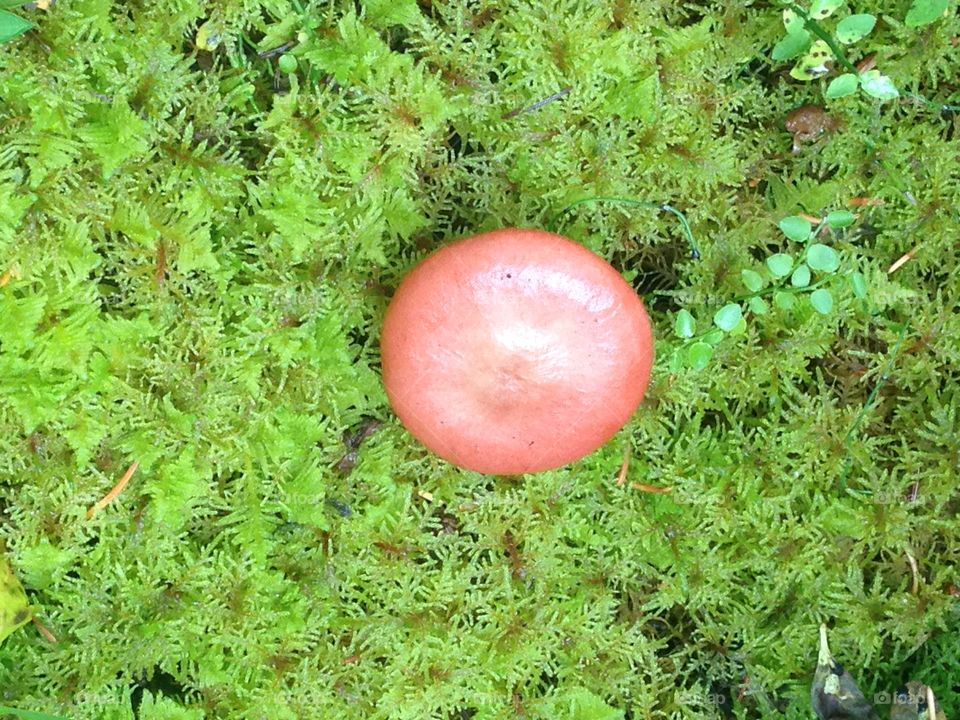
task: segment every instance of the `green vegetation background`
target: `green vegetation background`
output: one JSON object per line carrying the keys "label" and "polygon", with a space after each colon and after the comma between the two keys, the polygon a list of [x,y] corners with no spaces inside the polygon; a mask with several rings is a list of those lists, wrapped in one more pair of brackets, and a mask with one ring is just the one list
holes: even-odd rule
{"label": "green vegetation background", "polygon": [[[959,714],[958,492],[958,210],[958,115],[904,99],[886,104],[858,94],[827,105],[840,126],[794,153],[783,119],[793,107],[822,101],[822,82],[798,83],[768,53],[783,31],[777,6],[762,2],[330,1],[306,9],[291,0],[62,0],[46,12],[24,10],[39,28],[0,48],[0,372],[0,538],[53,644],[28,624],[0,647],[0,704],[90,719],[310,718],[807,718],[819,622],[830,623],[833,650],[872,698],[914,677],[935,686],[948,713]],[[561,229],[633,276],[655,322],[659,361],[648,397],[633,421],[602,450],[564,469],[529,477],[495,478],[455,470],[415,444],[391,415],[378,375],[378,331],[391,288],[414,262],[453,237],[508,225],[541,226],[574,200],[599,194],[668,201],[688,214],[703,255],[694,262],[673,216],[611,205],[579,206],[560,221]],[[706,372],[668,372],[674,315],[683,306],[703,320],[742,291],[739,275],[785,244],[776,222],[786,215],[846,208],[854,196],[879,199],[837,243],[844,263],[870,279],[867,304],[845,291],[827,318],[804,308],[751,318],[744,336],[723,340]],[[871,53],[902,90],[957,104],[957,11],[923,29],[902,26],[908,1],[852,7],[881,17],[853,59]],[[135,460],[140,468],[119,498],[89,521],[85,514]],[[263,52],[293,41],[299,69],[289,78]],[[371,418],[384,422],[345,460],[346,444]],[[510,114],[568,87],[570,94],[535,111]],[[632,455],[626,486],[614,483],[626,448]],[[671,494],[642,493],[629,483],[670,486]],[[915,247],[914,259],[889,276],[887,266]],[[876,402],[846,438],[877,384]],[[916,593],[907,553],[918,565]]]}

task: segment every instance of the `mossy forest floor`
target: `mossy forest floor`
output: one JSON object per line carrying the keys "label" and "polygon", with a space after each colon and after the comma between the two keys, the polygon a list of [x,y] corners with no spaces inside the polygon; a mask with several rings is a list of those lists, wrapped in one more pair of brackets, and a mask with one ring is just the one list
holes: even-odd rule
{"label": "mossy forest floor", "polygon": [[[960,487],[960,299],[958,217],[960,17],[954,1],[929,23],[906,24],[911,1],[844,3],[820,25],[830,33],[851,12],[877,16],[871,34],[841,48],[850,62],[889,77],[900,97],[824,96],[830,82],[850,69],[828,56],[825,77],[802,81],[770,53],[786,32],[777,2],[358,0],[61,0],[48,8],[14,8],[36,28],[0,46],[0,537],[39,623],[19,627],[0,646],[0,705],[80,719],[507,718],[808,718],[819,623],[828,623],[832,648],[885,717],[884,696],[914,677],[934,687],[948,716],[960,715]],[[378,336],[391,291],[411,264],[453,238],[514,224],[555,229],[595,250],[629,278],[648,304],[657,337],[657,360],[648,396],[631,422],[599,451],[567,468],[524,477],[491,477],[454,469],[416,444],[392,415],[379,379]],[[831,212],[856,214],[815,236],[839,258],[838,269],[778,279],[767,258],[805,253],[778,225],[786,217],[824,218]],[[675,215],[612,202],[572,203],[600,195],[669,203],[686,216],[702,256],[696,260]],[[88,511],[135,462],[140,464],[119,496],[88,519]],[[739,304],[746,324],[711,333],[717,310]],[[797,134],[785,129],[789,113],[809,104],[807,123]],[[810,301],[814,287],[828,289],[832,307]]]}

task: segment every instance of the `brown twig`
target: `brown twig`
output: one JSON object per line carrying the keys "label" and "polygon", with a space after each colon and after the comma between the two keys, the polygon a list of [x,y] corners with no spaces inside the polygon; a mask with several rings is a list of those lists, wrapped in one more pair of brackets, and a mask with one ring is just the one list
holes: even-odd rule
{"label": "brown twig", "polygon": [[673,487],[661,487],[638,483],[631,483],[631,488],[645,492],[652,493],[667,493],[672,492]]}
{"label": "brown twig", "polygon": [[918,579],[919,571],[917,563],[915,559],[909,551],[905,551],[909,563],[911,568],[912,577],[911,586],[911,594],[916,595],[918,590]]}
{"label": "brown twig", "polygon": [[138,461],[134,461],[114,487],[100,500],[93,506],[88,511],[86,516],[87,520],[92,519],[97,512],[105,507],[119,495],[136,471],[139,465]]}
{"label": "brown twig", "polygon": [[49,642],[55,644],[59,642],[55,635],[47,628],[34,616],[32,619],[35,626],[42,636]]}
{"label": "brown twig", "polygon": [[862,59],[856,64],[856,68],[859,73],[862,73],[876,67],[876,54],[870,54]]}
{"label": "brown twig", "polygon": [[915,481],[911,483],[907,496],[907,501],[911,503],[916,502],[919,494],[919,490],[920,486],[919,481]]}
{"label": "brown twig", "polygon": [[14,263],[12,266],[0,275],[0,288],[5,286],[13,279],[20,279],[20,269],[18,264]]}
{"label": "brown twig", "polygon": [[919,246],[918,246],[903,255],[891,265],[887,271],[890,275],[901,267],[914,257],[915,253],[919,250]]}
{"label": "brown twig", "polygon": [[630,446],[628,443],[624,449],[622,462],[616,484],[618,486],[623,486],[626,480],[628,470],[631,457]]}

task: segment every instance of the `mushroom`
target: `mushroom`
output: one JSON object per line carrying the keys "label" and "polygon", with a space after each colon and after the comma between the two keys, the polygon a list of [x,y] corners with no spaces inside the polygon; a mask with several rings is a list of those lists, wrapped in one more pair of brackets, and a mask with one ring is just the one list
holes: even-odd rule
{"label": "mushroom", "polygon": [[427,448],[458,467],[489,474],[521,474],[561,467],[599,448],[625,424],[644,396],[653,363],[653,340],[649,319],[639,296],[610,264],[571,240],[545,231],[513,228],[493,231],[462,239],[440,249],[416,265],[401,282],[387,310],[381,338],[383,380],[390,403],[404,426]]}

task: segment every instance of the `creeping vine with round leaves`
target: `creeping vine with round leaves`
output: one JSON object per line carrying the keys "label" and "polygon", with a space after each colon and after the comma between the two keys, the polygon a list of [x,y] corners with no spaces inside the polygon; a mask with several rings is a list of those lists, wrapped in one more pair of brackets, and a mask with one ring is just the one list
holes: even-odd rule
{"label": "creeping vine with round leaves", "polygon": [[835,295],[840,292],[844,277],[854,297],[861,299],[867,298],[868,288],[865,276],[857,270],[841,272],[841,259],[837,250],[819,239],[823,233],[841,231],[853,225],[857,217],[848,211],[840,210],[829,213],[815,225],[803,216],[788,216],[779,221],[779,229],[788,240],[802,245],[796,250],[779,252],[768,256],[761,267],[742,269],[740,279],[746,293],[714,311],[708,328],[698,333],[698,327],[703,324],[688,309],[681,309],[675,318],[674,333],[682,341],[673,354],[670,365],[672,373],[687,368],[698,371],[708,367],[716,346],[728,336],[742,335],[746,331],[748,315],[766,315],[773,309],[785,313],[800,310],[799,304],[805,302],[817,313],[824,316],[832,314],[836,308]]}
{"label": "creeping vine with round leaves", "polygon": [[[833,77],[824,91],[824,98],[834,99],[851,95],[860,90],[866,95],[885,101],[899,97],[900,93],[894,81],[879,70],[871,67],[860,68],[849,59],[844,48],[854,45],[868,36],[876,26],[877,16],[867,13],[850,14],[835,19],[834,14],[844,3],[840,0],[813,0],[807,8],[789,0],[781,1],[785,34],[772,49],[771,58],[776,61],[797,60],[790,72],[791,77],[801,81],[811,81],[827,76],[832,71],[827,63],[835,63],[843,72]],[[944,16],[949,0],[913,0],[903,22],[909,27],[918,27],[932,23]],[[940,109],[956,110],[956,106],[942,106],[913,94],[914,99]]]}

